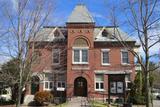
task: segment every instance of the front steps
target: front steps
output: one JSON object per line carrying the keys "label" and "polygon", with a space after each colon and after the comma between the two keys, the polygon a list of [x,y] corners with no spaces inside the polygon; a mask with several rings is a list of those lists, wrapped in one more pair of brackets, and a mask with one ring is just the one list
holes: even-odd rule
{"label": "front steps", "polygon": [[34,95],[26,95],[24,99],[24,103],[22,104],[27,105],[30,103],[34,101]]}

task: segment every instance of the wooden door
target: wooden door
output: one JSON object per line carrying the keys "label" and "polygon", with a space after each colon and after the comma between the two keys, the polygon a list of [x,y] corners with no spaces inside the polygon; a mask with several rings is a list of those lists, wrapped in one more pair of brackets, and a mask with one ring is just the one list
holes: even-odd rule
{"label": "wooden door", "polygon": [[74,87],[74,95],[77,96],[87,96],[87,82],[85,78],[81,77],[80,77],[76,79],[75,78]]}

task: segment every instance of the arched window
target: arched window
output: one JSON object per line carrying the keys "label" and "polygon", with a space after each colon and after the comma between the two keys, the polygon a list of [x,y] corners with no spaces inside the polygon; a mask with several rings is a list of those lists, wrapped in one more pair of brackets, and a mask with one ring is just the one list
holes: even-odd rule
{"label": "arched window", "polygon": [[76,39],[73,45],[75,47],[88,47],[88,44],[86,40],[82,38],[77,38],[79,39]]}
{"label": "arched window", "polygon": [[72,53],[73,57],[71,58],[73,58],[72,62],[74,63],[72,64],[88,64],[88,46],[89,48],[88,43],[85,39],[81,38],[79,38],[75,40],[73,46],[73,55]]}

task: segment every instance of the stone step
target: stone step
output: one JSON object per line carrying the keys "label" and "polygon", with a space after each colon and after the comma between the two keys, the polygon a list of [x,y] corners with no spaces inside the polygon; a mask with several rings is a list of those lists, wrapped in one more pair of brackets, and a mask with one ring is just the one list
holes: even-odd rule
{"label": "stone step", "polygon": [[34,95],[26,95],[24,99],[24,105],[28,105],[30,102],[34,101]]}

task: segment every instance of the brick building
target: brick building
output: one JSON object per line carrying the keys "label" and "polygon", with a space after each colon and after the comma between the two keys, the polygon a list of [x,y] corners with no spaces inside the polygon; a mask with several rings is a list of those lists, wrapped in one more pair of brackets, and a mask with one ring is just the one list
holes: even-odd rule
{"label": "brick building", "polygon": [[118,28],[113,26],[96,26],[96,23],[91,15],[85,5],[79,4],[74,9],[68,19],[65,26],[55,27],[50,26],[42,28],[39,32],[34,39],[35,45],[36,62],[32,66],[33,73],[32,78],[34,82],[28,87],[27,92],[29,94],[35,94],[35,92],[45,90],[54,91],[58,88],[65,88],[66,95],[67,97],[80,96],[84,96],[100,98],[105,97],[109,94],[116,96],[123,95],[127,90],[128,83],[134,80],[135,74],[134,60],[134,56],[121,45],[121,43],[116,39],[119,38],[119,33],[122,37],[122,40],[128,44],[132,48],[136,47],[136,41],[127,36],[127,34],[122,31]]}

